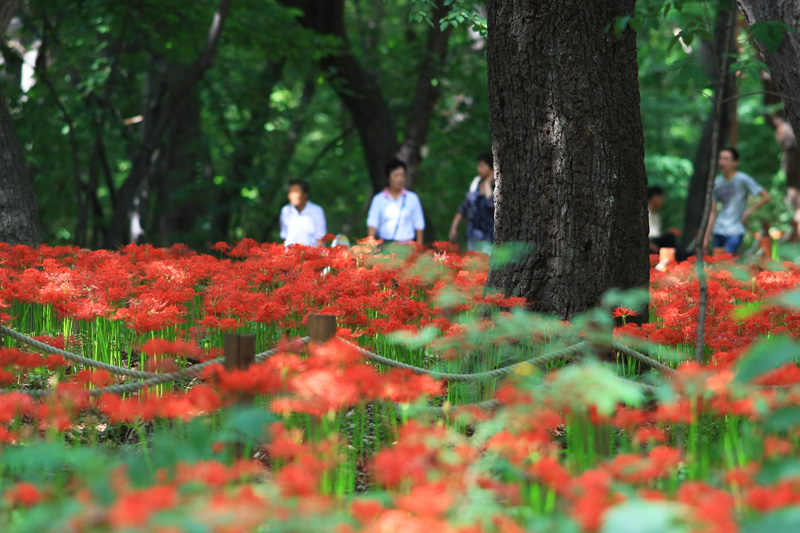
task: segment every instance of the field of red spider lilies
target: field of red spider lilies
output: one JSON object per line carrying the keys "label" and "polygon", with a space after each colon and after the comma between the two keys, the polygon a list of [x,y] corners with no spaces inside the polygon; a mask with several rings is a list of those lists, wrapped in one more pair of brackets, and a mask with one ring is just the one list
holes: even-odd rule
{"label": "field of red spider lilies", "polygon": [[[0,522],[1,531],[241,531],[496,532],[533,531],[676,532],[793,531],[800,523],[800,343],[799,267],[792,264],[736,265],[724,257],[708,264],[710,301],[703,364],[693,362],[699,292],[694,263],[651,272],[649,324],[631,324],[632,309],[640,308],[642,294],[610,294],[603,305],[567,323],[524,311],[521,300],[483,293],[489,258],[434,244],[433,250],[378,253],[368,241],[354,248],[289,248],[245,240],[232,247],[220,242],[210,256],[179,246],[167,249],[131,245],[116,252],[0,245],[0,304],[4,329],[0,359]],[[257,362],[245,370],[226,370],[220,359],[227,333],[254,334]],[[322,345],[306,342],[308,315],[336,314],[339,337]],[[612,316],[627,324],[614,329],[615,349],[601,353],[585,332],[612,325]],[[46,346],[20,342],[9,330],[34,338]]]}

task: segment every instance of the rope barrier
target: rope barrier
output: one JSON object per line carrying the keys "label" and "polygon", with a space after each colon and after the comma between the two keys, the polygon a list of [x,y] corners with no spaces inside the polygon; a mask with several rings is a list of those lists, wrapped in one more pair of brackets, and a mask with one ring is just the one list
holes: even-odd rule
{"label": "rope barrier", "polygon": [[675,370],[666,365],[621,343],[614,341],[612,344],[612,348],[649,366],[657,369],[667,375],[672,375],[677,374]]}
{"label": "rope barrier", "polygon": [[[130,369],[98,361],[54,347],[25,335],[5,326],[0,325],[1,332],[21,342],[29,345],[43,352],[61,356],[71,361],[119,375],[135,378],[144,379],[140,382],[109,386],[90,390],[90,395],[97,396],[107,393],[126,394],[168,382],[196,376],[209,365],[224,362],[222,357],[168,373],[156,373]],[[410,370],[415,373],[427,375],[435,379],[452,382],[475,382],[505,377],[524,365],[544,364],[557,359],[572,357],[586,348],[587,342],[580,342],[568,347],[528,359],[502,368],[476,373],[451,373],[434,371],[385,357],[364,348],[344,339],[340,339],[368,359],[383,365]],[[675,374],[675,370],[619,342],[612,342],[612,348],[645,364],[669,375]],[[279,351],[278,347],[255,355],[255,362],[261,362]],[[18,389],[18,391],[37,397],[44,396],[53,392],[45,389],[33,390]],[[500,406],[499,402],[491,400],[473,405],[481,409],[494,409]],[[652,393],[656,387],[638,382],[633,382]],[[297,340],[301,346],[309,342],[309,337],[304,337]]]}
{"label": "rope barrier", "polygon": [[465,374],[437,372],[391,359],[377,354],[346,340],[339,339],[343,342],[357,349],[362,355],[371,360],[387,366],[411,370],[415,373],[428,375],[438,380],[457,382],[474,382],[503,377],[512,373],[518,368],[524,365],[543,364],[553,360],[565,357],[570,357],[586,347],[586,342],[580,342],[566,348],[545,354],[505,367],[489,371],[471,374]]}
{"label": "rope barrier", "polygon": [[131,369],[105,363],[54,347],[25,335],[0,324],[0,332],[13,338],[18,341],[33,347],[40,351],[51,354],[61,356],[70,361],[87,366],[104,370],[114,374],[135,378],[151,378],[159,375],[158,373],[148,372]]}
{"label": "rope barrier", "polygon": [[[148,378],[140,382],[109,386],[90,390],[89,395],[98,396],[105,393],[122,394],[136,392],[142,389],[189,377],[196,377],[206,367],[216,363],[224,363],[224,358],[220,357],[173,372],[167,373],[159,373],[141,372],[147,374]],[[21,392],[36,397],[42,397],[55,392],[48,389],[14,389],[0,391],[1,392]],[[260,363],[279,352],[283,348],[273,348],[273,349],[258,353],[254,357],[256,362]],[[304,337],[292,342],[304,345],[309,341],[309,337]],[[63,351],[27,337],[33,341],[55,351]],[[17,339],[25,335],[15,332],[18,336],[8,334]],[[125,370],[130,370],[103,363],[103,365]],[[2,330],[14,331],[1,325]],[[81,356],[76,356],[82,359],[87,359]]]}
{"label": "rope barrier", "polygon": [[[68,360],[87,366],[104,370],[114,374],[135,378],[146,379],[156,378],[163,379],[160,383],[175,380],[185,376],[188,369],[183,369],[169,373],[164,373],[140,371],[106,363],[89,358],[51,346],[0,324],[1,332],[23,343],[31,346],[43,352],[61,356]],[[220,357],[188,368],[200,369],[213,363],[223,362],[224,358]],[[260,362],[274,354],[276,350],[270,350],[255,355],[255,360]],[[303,345],[308,342],[309,337],[298,338],[295,342],[299,342]]]}

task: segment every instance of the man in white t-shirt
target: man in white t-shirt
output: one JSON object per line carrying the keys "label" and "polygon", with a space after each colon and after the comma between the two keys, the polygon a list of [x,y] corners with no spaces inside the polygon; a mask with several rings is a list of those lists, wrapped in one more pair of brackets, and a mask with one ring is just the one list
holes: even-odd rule
{"label": "man in white t-shirt", "polygon": [[299,244],[310,246],[321,246],[323,237],[326,233],[326,222],[323,209],[309,200],[310,192],[310,186],[305,180],[299,179],[289,181],[289,191],[288,195],[289,203],[282,208],[280,216],[281,236],[284,240],[284,245]]}
{"label": "man in white t-shirt", "polygon": [[[715,180],[709,225],[704,240],[704,247],[707,247],[710,236],[713,235],[713,244],[715,248],[725,248],[728,253],[735,256],[747,230],[745,225],[750,214],[765,204],[770,200],[770,195],[750,176],[738,170],[739,153],[735,148],[725,148],[719,152],[718,166],[721,173]],[[748,210],[747,205],[750,195],[758,195],[761,199]],[[722,205],[721,210],[716,209],[718,202]]]}

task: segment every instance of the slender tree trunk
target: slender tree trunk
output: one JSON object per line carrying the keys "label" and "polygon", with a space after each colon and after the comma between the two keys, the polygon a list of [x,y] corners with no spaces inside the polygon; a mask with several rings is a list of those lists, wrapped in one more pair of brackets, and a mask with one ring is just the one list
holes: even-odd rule
{"label": "slender tree trunk", "polygon": [[333,35],[343,42],[342,50],[324,57],[320,63],[324,71],[329,74],[333,87],[350,113],[361,139],[373,191],[382,189],[385,185],[384,165],[391,157],[402,157],[409,166],[407,186],[412,187],[416,181],[420,162],[420,150],[426,140],[430,121],[438,94],[438,88],[431,85],[432,80],[440,71],[447,50],[449,30],[441,31],[438,22],[450,9],[443,0],[437,0],[432,17],[434,24],[429,33],[425,55],[418,69],[419,74],[414,98],[406,116],[406,124],[403,142],[398,142],[396,118],[385,99],[376,78],[362,66],[350,46],[344,20],[345,0],[281,0],[282,4],[304,10],[301,24],[319,33]]}
{"label": "slender tree trunk", "polygon": [[[766,63],[770,69],[773,80],[780,93],[784,95],[785,112],[788,121],[795,132],[800,131],[800,32],[785,32],[781,43],[773,54],[759,43],[759,47]],[[738,0],[739,7],[750,25],[771,20],[779,20],[796,29],[800,29],[800,3],[795,0]]]}
{"label": "slender tree trunk", "polygon": [[[418,69],[419,74],[414,99],[407,114],[404,138],[399,151],[400,158],[408,164],[408,187],[413,187],[418,175],[418,171],[422,160],[421,149],[426,142],[430,123],[439,94],[439,85],[432,85],[432,79],[443,70],[442,64],[447,52],[449,36],[451,25],[444,31],[438,31],[439,20],[445,16],[450,8],[442,2],[438,2],[432,16],[435,26],[429,33],[426,47],[423,58]],[[430,226],[426,222],[426,229]]]}
{"label": "slender tree trunk", "polygon": [[162,137],[173,119],[175,111],[187,95],[194,84],[202,78],[207,70],[211,67],[216,57],[219,41],[231,7],[232,0],[219,0],[218,8],[215,12],[210,25],[204,47],[191,67],[186,71],[177,87],[173,90],[164,106],[155,119],[151,132],[144,141],[141,148],[133,158],[130,173],[117,193],[117,201],[104,242],[105,247],[112,248],[130,240],[126,234],[130,227],[131,216],[137,208],[133,205],[137,198],[141,198],[142,188],[150,174],[154,156],[161,143]]}
{"label": "slender tree trunk", "polygon": [[556,3],[539,0],[489,0],[488,81],[495,170],[497,174],[495,221],[495,243],[527,242],[532,247],[517,263],[491,269],[487,286],[511,295],[525,297],[533,309],[567,318],[598,304],[603,293],[611,288],[646,288],[649,280],[645,168],[642,125],[639,108],[639,92],[635,34],[629,27],[619,37],[606,29],[617,17],[632,14],[635,0],[602,1],[562,0]]}
{"label": "slender tree trunk", "polygon": [[[37,206],[33,189],[24,155],[15,133],[4,93],[0,86],[0,242],[35,246],[41,244],[41,236]],[[21,4],[21,0],[0,0],[0,35],[4,34],[7,26]]]}
{"label": "slender tree trunk", "polygon": [[[704,340],[708,301],[708,287],[704,264],[704,256],[705,248],[704,237],[708,228],[713,200],[714,183],[716,174],[719,148],[709,154],[708,172],[706,179],[703,208],[698,231],[698,238],[695,244],[696,267],[699,281],[699,302],[698,323],[695,346],[695,362],[702,363],[704,348],[705,344]],[[731,55],[723,52],[717,60],[718,81],[714,103],[714,116],[710,146],[715,147],[719,146],[720,126],[728,81],[727,73],[731,62]],[[727,19],[719,21],[724,35],[723,39],[727,42],[735,36],[736,18],[735,9],[725,11]]]}
{"label": "slender tree trunk", "polygon": [[175,112],[175,118],[167,132],[161,165],[154,174],[151,189],[155,195],[154,212],[148,221],[154,230],[148,240],[161,246],[168,246],[180,242],[196,249],[201,249],[208,243],[207,234],[202,231],[203,217],[209,217],[214,200],[209,192],[213,186],[213,176],[207,143],[202,131],[201,104],[198,88],[193,88]]}
{"label": "slender tree trunk", "polygon": [[[697,234],[703,213],[708,175],[711,170],[712,154],[718,153],[728,141],[736,107],[733,98],[736,92],[733,74],[728,74],[725,87],[718,125],[719,129],[716,146],[712,146],[712,135],[715,123],[715,106],[712,105],[703,128],[693,163],[693,174],[690,182],[685,209],[682,244],[686,248]],[[714,51],[724,51],[724,53],[735,53],[736,49],[735,33],[731,32],[727,43],[725,29],[730,16],[730,10],[724,8],[724,2],[719,2],[714,31],[714,46],[704,41],[703,49],[710,53],[705,54],[708,58],[704,70],[713,81],[714,87],[719,86],[718,66],[718,58],[714,56]]]}

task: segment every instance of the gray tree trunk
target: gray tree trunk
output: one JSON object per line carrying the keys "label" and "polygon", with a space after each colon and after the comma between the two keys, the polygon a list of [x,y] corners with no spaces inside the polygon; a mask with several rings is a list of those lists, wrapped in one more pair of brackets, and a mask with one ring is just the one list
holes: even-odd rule
{"label": "gray tree trunk", "polygon": [[488,84],[496,177],[495,243],[527,242],[533,247],[519,262],[502,268],[492,268],[486,285],[507,294],[526,298],[532,309],[566,318],[598,304],[602,294],[611,288],[647,288],[649,277],[645,168],[642,125],[640,116],[637,55],[634,31],[627,29],[618,37],[605,29],[616,17],[632,14],[635,0],[562,0],[556,3],[539,0],[490,0],[488,6]]}
{"label": "gray tree trunk", "polygon": [[[770,53],[763,45],[758,44],[766,64],[770,67],[772,79],[779,91],[783,95],[786,117],[795,132],[800,131],[800,32],[786,32],[781,43],[777,48],[774,53]],[[796,29],[800,29],[800,3],[795,0],[738,0],[739,7],[750,25],[771,20],[779,20]]]}
{"label": "gray tree trunk", "polygon": [[[736,93],[736,86],[733,74],[728,73],[723,100],[728,100],[723,106],[721,113],[716,147],[712,147],[712,135],[715,119],[715,110],[712,105],[704,125],[693,163],[693,173],[689,186],[684,217],[682,245],[687,248],[696,237],[703,213],[708,177],[710,171],[712,153],[718,153],[728,142],[735,111],[735,103],[732,99]],[[718,68],[719,58],[714,56],[713,50],[725,50],[725,54],[736,54],[736,44],[735,33],[732,33],[727,43],[725,35],[726,24],[731,15],[730,10],[724,9],[720,2],[715,25],[714,46],[707,42],[701,43],[701,50],[706,50],[708,59],[703,66],[706,73],[713,81],[715,87],[719,86]]]}
{"label": "gray tree trunk", "polygon": [[[24,155],[15,133],[3,91],[0,86],[0,242],[33,246],[40,245],[41,239],[38,211],[33,189]],[[21,4],[21,0],[0,0],[0,35],[4,34],[6,27]]]}

